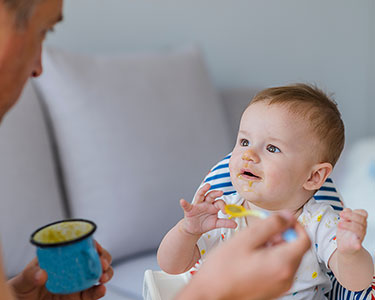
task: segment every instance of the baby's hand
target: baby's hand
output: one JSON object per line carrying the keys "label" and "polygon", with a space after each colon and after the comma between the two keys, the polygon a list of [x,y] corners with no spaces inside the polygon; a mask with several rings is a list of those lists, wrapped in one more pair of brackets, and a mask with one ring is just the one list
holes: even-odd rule
{"label": "baby's hand", "polygon": [[224,192],[216,190],[208,192],[210,185],[206,184],[198,190],[194,203],[191,204],[183,199],[180,200],[180,204],[184,211],[184,215],[183,230],[188,233],[196,235],[200,235],[215,228],[235,228],[237,225],[234,220],[224,219],[218,219],[218,213],[221,209],[224,213],[225,202],[222,200],[216,200],[217,198],[222,196]]}
{"label": "baby's hand", "polygon": [[351,211],[353,210],[346,208],[340,213],[340,220],[338,224],[337,232],[336,236],[337,238],[337,249],[342,253],[348,254],[352,254],[359,250],[362,246],[362,242],[365,236],[367,227],[367,217],[368,215],[366,211],[361,209]]}

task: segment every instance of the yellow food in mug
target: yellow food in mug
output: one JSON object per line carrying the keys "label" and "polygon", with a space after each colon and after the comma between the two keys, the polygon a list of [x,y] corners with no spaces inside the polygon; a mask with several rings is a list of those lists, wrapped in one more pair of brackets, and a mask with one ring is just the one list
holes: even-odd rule
{"label": "yellow food in mug", "polygon": [[47,227],[41,230],[35,234],[34,239],[35,241],[40,243],[47,244],[57,243],[69,241],[76,239],[88,233],[93,229],[93,225],[89,223],[76,221],[69,222],[58,223]]}

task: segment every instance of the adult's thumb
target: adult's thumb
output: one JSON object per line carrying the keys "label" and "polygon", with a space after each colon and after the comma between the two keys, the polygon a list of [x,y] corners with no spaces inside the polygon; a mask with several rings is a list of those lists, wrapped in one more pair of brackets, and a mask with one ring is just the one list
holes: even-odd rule
{"label": "adult's thumb", "polygon": [[287,213],[281,214],[273,214],[269,217],[265,219],[260,219],[255,221],[249,229],[253,232],[251,232],[251,238],[245,239],[255,248],[259,247],[263,247],[267,242],[271,241],[274,236],[283,232],[287,229],[294,226],[296,222],[295,218],[291,214]]}
{"label": "adult's thumb", "polygon": [[46,272],[39,267],[38,263],[35,257],[25,268],[22,272],[10,280],[9,283],[13,289],[16,294],[23,294],[28,293],[45,285],[47,280],[47,276]]}

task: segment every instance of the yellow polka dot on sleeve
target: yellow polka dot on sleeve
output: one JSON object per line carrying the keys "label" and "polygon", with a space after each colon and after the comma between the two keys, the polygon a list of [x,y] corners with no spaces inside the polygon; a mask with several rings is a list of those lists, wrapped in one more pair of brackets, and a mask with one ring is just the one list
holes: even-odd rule
{"label": "yellow polka dot on sleeve", "polygon": [[206,251],[204,250],[206,249],[202,249],[201,251],[201,255],[204,255]]}
{"label": "yellow polka dot on sleeve", "polygon": [[317,272],[313,272],[312,274],[312,278],[315,279],[317,277],[318,273]]}

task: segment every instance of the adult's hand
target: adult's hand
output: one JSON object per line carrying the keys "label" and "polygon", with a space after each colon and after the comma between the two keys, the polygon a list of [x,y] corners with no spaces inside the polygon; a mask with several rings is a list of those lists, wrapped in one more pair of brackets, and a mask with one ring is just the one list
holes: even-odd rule
{"label": "adult's hand", "polygon": [[47,274],[44,270],[40,269],[36,258],[33,259],[20,274],[8,281],[9,285],[13,288],[14,295],[17,300],[95,300],[104,296],[106,292],[104,284],[112,278],[113,274],[113,270],[110,264],[112,260],[111,256],[100,244],[96,242],[97,249],[100,256],[103,272],[98,285],[84,291],[68,295],[56,295],[52,294],[44,287],[47,280]]}
{"label": "adult's hand", "polygon": [[[177,297],[178,300],[189,299],[263,299],[273,299],[283,294],[291,287],[297,270],[304,254],[309,248],[311,243],[308,236],[302,226],[290,215],[275,214],[265,220],[257,220],[249,227],[238,233],[230,240],[213,251],[189,283]],[[290,242],[280,242],[280,236],[288,227],[294,227],[297,233],[297,240]]]}

